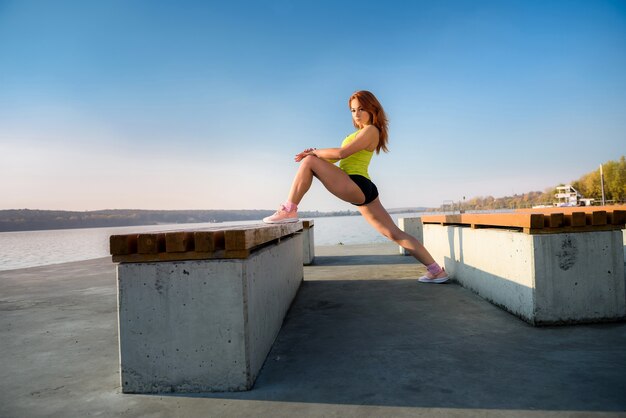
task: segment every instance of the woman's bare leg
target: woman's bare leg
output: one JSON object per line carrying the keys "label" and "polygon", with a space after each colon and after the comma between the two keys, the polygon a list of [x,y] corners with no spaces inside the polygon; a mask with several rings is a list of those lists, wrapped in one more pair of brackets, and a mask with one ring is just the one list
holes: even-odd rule
{"label": "woman's bare leg", "polygon": [[[435,262],[435,261],[426,248],[414,237],[399,229],[383,206],[378,198],[377,198],[369,204],[357,207],[365,219],[380,233],[404,248],[415,258],[423,264],[427,266]],[[443,271],[435,276],[431,276],[428,272],[427,275],[438,278],[447,276],[448,275]]]}
{"label": "woman's bare leg", "polygon": [[347,202],[356,203],[365,201],[365,196],[358,186],[351,180],[349,176],[338,167],[323,159],[313,156],[307,156],[300,162],[300,166],[293,181],[289,195],[288,200],[298,205],[305,194],[310,188],[312,183],[313,177],[317,177],[330,192],[339,198]]}

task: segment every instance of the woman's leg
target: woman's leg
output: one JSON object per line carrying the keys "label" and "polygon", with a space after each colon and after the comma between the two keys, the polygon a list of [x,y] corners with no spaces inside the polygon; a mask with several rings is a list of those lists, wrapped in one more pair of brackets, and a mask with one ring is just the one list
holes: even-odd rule
{"label": "woman's leg", "polygon": [[317,177],[330,192],[339,198],[347,202],[354,203],[360,203],[365,201],[364,193],[360,189],[348,175],[339,168],[327,161],[314,156],[308,156],[300,161],[300,166],[292,184],[288,199],[274,214],[263,219],[264,222],[272,224],[278,223],[293,222],[298,221],[297,212],[297,206],[312,184],[313,177]]}
{"label": "woman's leg", "polygon": [[311,186],[313,177],[317,177],[328,190],[334,195],[347,202],[354,203],[359,203],[365,201],[365,196],[361,190],[346,173],[336,166],[325,160],[314,156],[307,156],[300,162],[300,166],[292,184],[288,199],[295,204],[299,204],[305,194]]}
{"label": "woman's leg", "polygon": [[[380,233],[404,248],[414,257],[423,264],[427,266],[436,262],[425,247],[414,237],[399,229],[383,206],[377,197],[374,201],[366,205],[357,207],[365,219]],[[448,276],[445,270],[432,277],[440,278]]]}

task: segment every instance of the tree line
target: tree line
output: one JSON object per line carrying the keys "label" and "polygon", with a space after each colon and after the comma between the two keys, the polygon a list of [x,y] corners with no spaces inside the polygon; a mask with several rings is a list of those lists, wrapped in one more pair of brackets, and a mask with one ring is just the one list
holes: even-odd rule
{"label": "tree line", "polygon": [[[16,210],[0,210],[0,232],[84,228],[129,226],[195,223],[213,223],[231,221],[244,221],[259,220],[273,213],[273,210],[117,210],[84,211],[86,212],[18,209]],[[347,211],[324,212],[301,212],[300,216],[304,218],[331,216],[348,216],[358,214],[357,211]]]}
{"label": "tree line", "polygon": [[[566,185],[561,184],[548,188],[542,192],[537,191],[496,198],[492,196],[482,196],[474,197],[464,202],[455,202],[454,209],[473,210],[492,210],[505,209],[528,208],[538,205],[550,205],[555,201],[556,187]],[[609,161],[602,164],[603,170],[605,199],[607,203],[626,203],[626,158],[622,156],[616,161]],[[570,183],[583,197],[595,199],[595,204],[601,204],[602,198],[602,193],[600,177],[600,168],[597,169],[582,176],[577,180]],[[437,210],[450,210],[450,208],[442,206]]]}

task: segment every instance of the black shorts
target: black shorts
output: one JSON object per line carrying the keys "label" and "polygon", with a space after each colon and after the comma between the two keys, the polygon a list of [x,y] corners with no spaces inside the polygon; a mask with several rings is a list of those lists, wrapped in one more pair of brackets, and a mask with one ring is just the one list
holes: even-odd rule
{"label": "black shorts", "polygon": [[361,204],[351,203],[356,206],[362,206],[370,203],[378,197],[379,195],[377,188],[373,182],[367,178],[363,176],[359,175],[348,175],[360,189],[363,193],[365,197],[365,201]]}

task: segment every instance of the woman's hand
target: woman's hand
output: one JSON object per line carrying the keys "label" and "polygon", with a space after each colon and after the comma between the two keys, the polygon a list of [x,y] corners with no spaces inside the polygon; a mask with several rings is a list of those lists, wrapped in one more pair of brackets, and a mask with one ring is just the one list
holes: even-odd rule
{"label": "woman's hand", "polygon": [[298,162],[299,162],[307,156],[312,155],[314,155],[314,150],[315,152],[316,148],[310,148],[306,149],[295,156],[295,161]]}

